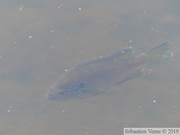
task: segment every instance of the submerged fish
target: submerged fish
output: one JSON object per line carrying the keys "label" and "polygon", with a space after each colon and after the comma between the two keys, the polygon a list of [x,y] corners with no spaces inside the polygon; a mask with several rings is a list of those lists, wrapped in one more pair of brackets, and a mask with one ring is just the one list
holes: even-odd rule
{"label": "submerged fish", "polygon": [[168,41],[156,47],[145,53],[143,53],[138,56],[134,56],[132,47],[125,48],[119,51],[107,56],[101,56],[93,59],[87,60],[78,64],[73,67],[61,77],[61,79],[51,86],[46,95],[46,98],[50,100],[63,100],[76,98],[87,97],[99,94],[105,92],[110,86],[114,86],[143,75],[145,72],[144,67],[148,67],[159,63],[172,57],[173,53],[169,49],[170,45]]}

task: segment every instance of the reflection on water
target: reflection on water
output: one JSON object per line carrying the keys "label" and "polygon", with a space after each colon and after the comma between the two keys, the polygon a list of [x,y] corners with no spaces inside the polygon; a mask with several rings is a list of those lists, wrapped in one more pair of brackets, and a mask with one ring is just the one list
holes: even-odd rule
{"label": "reflection on water", "polygon": [[[179,91],[179,63],[178,59],[179,41],[179,27],[179,2],[159,0],[156,4],[152,1],[144,1],[140,0],[128,1],[80,1],[44,1],[40,0],[24,1],[6,1],[4,0],[0,9],[1,13],[1,29],[0,36],[1,40],[0,49],[0,84],[1,88],[0,101],[0,114],[1,112],[0,134],[4,135],[15,134],[42,134],[46,135],[53,134],[61,134],[65,135],[74,134],[82,135],[87,134],[96,134],[100,135],[121,134],[123,127],[174,127],[179,126],[180,122]],[[91,98],[73,101],[59,102],[52,102],[45,99],[46,92],[50,85],[61,76],[64,70],[81,61],[91,57],[108,53],[117,49],[131,46],[136,49],[137,54],[154,47],[153,45],[159,44],[166,41],[172,41],[173,45],[172,49],[175,55],[169,63],[153,68],[149,76],[143,79],[139,79],[127,82],[117,88],[112,88],[106,93]],[[23,8],[19,11],[22,4]]]}

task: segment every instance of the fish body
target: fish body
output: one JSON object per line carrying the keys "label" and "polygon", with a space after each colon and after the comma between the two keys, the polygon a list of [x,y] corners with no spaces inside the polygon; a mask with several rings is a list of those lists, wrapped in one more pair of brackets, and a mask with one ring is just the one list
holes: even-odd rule
{"label": "fish body", "polygon": [[170,45],[168,41],[156,47],[145,53],[135,56],[133,54],[134,51],[132,47],[124,48],[119,51],[109,55],[105,56],[101,56],[88,60],[82,62],[74,66],[61,77],[56,83],[51,86],[46,95],[46,98],[50,100],[64,100],[76,98],[87,97],[99,94],[104,92],[110,88],[111,86],[115,86],[127,81],[138,77],[144,75],[144,66],[149,66],[171,58],[173,54],[169,49]]}

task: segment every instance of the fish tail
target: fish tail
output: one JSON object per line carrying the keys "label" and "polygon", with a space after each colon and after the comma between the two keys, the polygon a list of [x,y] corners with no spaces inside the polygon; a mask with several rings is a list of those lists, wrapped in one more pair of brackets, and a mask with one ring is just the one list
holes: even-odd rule
{"label": "fish tail", "polygon": [[149,64],[154,64],[152,65],[157,64],[158,64],[167,60],[172,57],[173,57],[174,53],[173,55],[173,52],[170,51],[170,42],[166,42],[162,44],[156,47],[155,47],[147,52],[141,55],[145,56],[148,63]]}

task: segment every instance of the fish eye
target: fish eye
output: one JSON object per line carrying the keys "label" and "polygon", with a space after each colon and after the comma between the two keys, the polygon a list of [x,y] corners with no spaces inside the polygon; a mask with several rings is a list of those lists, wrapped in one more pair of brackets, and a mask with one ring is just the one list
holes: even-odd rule
{"label": "fish eye", "polygon": [[79,85],[79,88],[84,88],[85,84],[83,83]]}
{"label": "fish eye", "polygon": [[58,91],[58,95],[64,95],[66,93],[63,91],[59,92]]}

